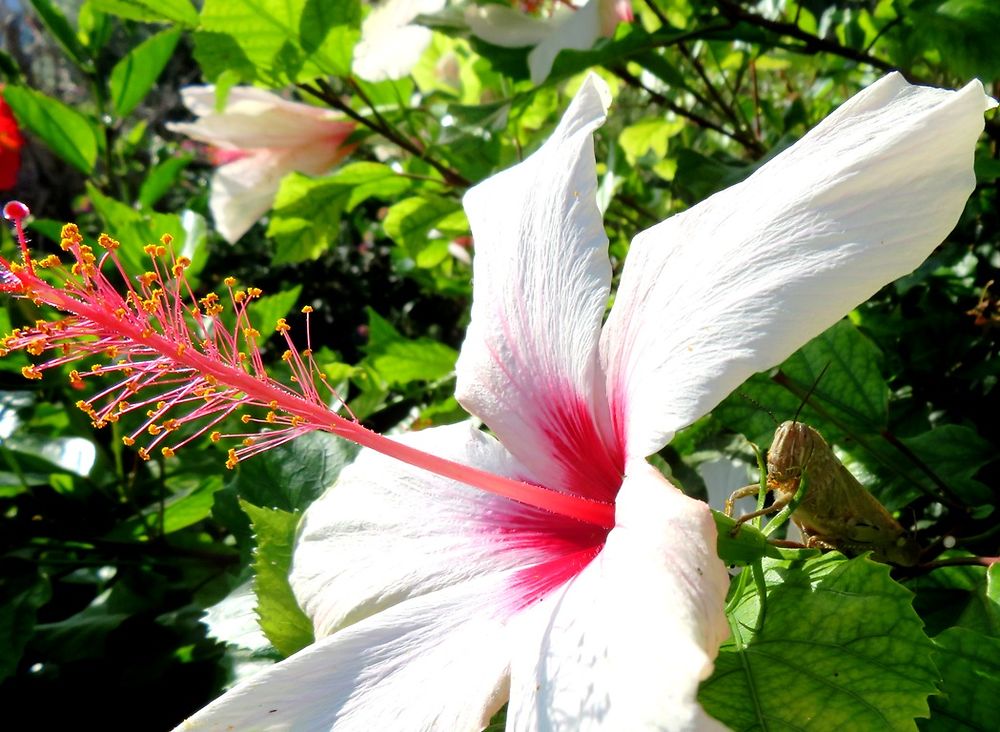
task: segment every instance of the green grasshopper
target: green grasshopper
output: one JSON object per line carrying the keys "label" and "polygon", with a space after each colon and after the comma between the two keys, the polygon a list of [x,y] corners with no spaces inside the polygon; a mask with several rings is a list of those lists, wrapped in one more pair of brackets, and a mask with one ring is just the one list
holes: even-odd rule
{"label": "green grasshopper", "polygon": [[[870,551],[876,560],[910,567],[918,563],[921,549],[878,500],[873,497],[843,465],[818,431],[800,422],[786,421],[778,427],[767,457],[766,487],[774,496],[773,505],[738,518],[736,527],[753,518],[778,511],[789,506],[799,489],[804,475],[807,479],[806,489],[791,517],[802,533],[807,547],[835,549],[851,556]],[[726,514],[731,516],[735,500],[759,493],[759,485],[751,485],[735,491],[726,503]]]}

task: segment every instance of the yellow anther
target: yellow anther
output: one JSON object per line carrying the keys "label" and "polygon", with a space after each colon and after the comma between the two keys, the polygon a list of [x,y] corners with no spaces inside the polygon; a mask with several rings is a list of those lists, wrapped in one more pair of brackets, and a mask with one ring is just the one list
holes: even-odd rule
{"label": "yellow anther", "polygon": [[175,453],[173,449],[169,447],[163,447],[161,450],[161,454],[166,458],[170,458],[174,457]]}
{"label": "yellow anther", "polygon": [[307,305],[302,307],[301,312],[304,314],[309,314],[313,312],[314,312],[314,310],[311,306]]}
{"label": "yellow anther", "polygon": [[42,378],[42,373],[35,365],[30,365],[22,367],[21,372],[24,378],[35,380],[38,380]]}
{"label": "yellow anther", "polygon": [[217,431],[213,431],[210,435],[210,440],[214,443],[219,442],[222,438],[221,432]]}
{"label": "yellow anther", "polygon": [[150,456],[148,450],[141,446],[138,450],[138,454],[141,459],[145,461],[150,461]]}
{"label": "yellow anther", "polygon": [[129,447],[133,446],[135,442],[134,438],[127,436],[122,436],[122,442],[125,446],[129,446]]}
{"label": "yellow anther", "polygon": [[120,247],[120,243],[105,233],[102,233],[98,239],[98,244],[106,250],[114,250]]}

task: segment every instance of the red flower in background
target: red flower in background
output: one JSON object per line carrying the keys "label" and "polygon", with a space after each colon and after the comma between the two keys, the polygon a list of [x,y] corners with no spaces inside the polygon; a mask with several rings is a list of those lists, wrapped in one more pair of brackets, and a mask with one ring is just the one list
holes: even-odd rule
{"label": "red flower in background", "polygon": [[20,167],[21,159],[21,149],[24,142],[23,137],[11,110],[2,97],[2,85],[0,85],[0,190],[7,190],[14,187]]}

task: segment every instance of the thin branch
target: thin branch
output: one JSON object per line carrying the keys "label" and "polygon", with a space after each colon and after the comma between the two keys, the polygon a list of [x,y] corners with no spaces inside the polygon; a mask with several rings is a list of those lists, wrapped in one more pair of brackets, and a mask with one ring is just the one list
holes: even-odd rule
{"label": "thin branch", "polygon": [[644,0],[646,5],[654,15],[661,23],[663,27],[670,27],[671,25],[666,17],[656,3],[652,0]]}
{"label": "thin branch", "polygon": [[359,124],[379,134],[416,157],[423,160],[440,173],[448,184],[455,187],[467,188],[471,185],[470,181],[453,169],[429,156],[424,148],[401,134],[385,120],[374,108],[365,95],[358,95],[373,109],[374,119],[360,114],[340,99],[339,95],[322,79],[317,79],[314,86],[303,83],[297,84],[298,88],[308,93],[341,112]]}
{"label": "thin branch", "polygon": [[738,132],[730,131],[717,123],[682,107],[658,92],[649,88],[638,78],[633,75],[622,66],[609,67],[609,70],[629,85],[646,92],[657,103],[678,115],[689,120],[698,126],[707,129],[712,130],[733,140],[756,154],[761,154],[765,151],[759,142]]}
{"label": "thin branch", "polygon": [[783,36],[794,38],[804,44],[801,48],[793,48],[789,50],[808,53],[825,52],[864,64],[883,71],[891,71],[897,68],[893,64],[864,52],[812,34],[791,23],[775,21],[745,10],[735,0],[716,0],[717,5],[725,17],[734,22],[744,22]]}
{"label": "thin branch", "polygon": [[740,131],[740,119],[716,88],[703,65],[694,53],[682,42],[678,42],[678,49],[685,58],[694,69],[705,86],[709,94],[714,101],[716,108],[729,118],[736,130]]}

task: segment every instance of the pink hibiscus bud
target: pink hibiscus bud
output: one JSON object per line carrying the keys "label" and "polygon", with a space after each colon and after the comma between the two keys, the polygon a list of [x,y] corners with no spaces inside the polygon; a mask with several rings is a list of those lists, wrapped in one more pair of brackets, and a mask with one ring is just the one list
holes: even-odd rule
{"label": "pink hibiscus bud", "polygon": [[227,241],[234,243],[271,208],[283,177],[292,171],[312,175],[320,175],[328,171],[351,152],[355,146],[344,144],[355,128],[354,123],[343,120],[329,110],[286,100],[272,93],[252,87],[230,88],[224,111],[216,112],[216,91],[214,85],[186,87],[182,92],[184,103],[198,118],[195,122],[168,124],[168,128],[210,146],[210,158],[219,166],[212,178],[209,204],[218,230]]}

